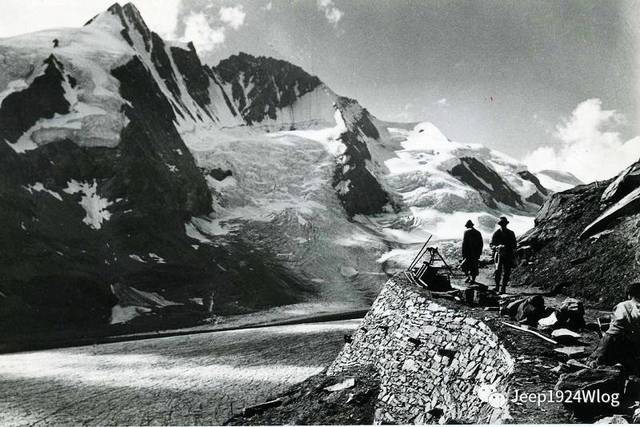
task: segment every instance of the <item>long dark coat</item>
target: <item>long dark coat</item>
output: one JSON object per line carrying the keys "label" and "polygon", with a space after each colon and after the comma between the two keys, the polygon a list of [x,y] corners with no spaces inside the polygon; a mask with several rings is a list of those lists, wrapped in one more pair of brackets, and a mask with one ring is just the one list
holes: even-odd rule
{"label": "long dark coat", "polygon": [[512,230],[508,229],[503,230],[500,228],[494,232],[490,245],[493,249],[494,248],[499,245],[503,245],[504,249],[500,253],[500,257],[505,261],[512,261],[515,257],[515,252],[517,245],[517,240],[515,234]]}
{"label": "long dark coat", "polygon": [[475,260],[479,259],[482,253],[483,245],[483,241],[482,236],[480,232],[474,228],[472,228],[465,231],[463,236],[462,249],[462,254],[463,258],[468,259]]}

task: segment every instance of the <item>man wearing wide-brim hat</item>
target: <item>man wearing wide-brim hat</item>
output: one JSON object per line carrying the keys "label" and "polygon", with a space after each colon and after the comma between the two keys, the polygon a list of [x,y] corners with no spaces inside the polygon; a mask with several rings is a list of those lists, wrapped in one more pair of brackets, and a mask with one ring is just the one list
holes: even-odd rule
{"label": "man wearing wide-brim hat", "polygon": [[508,220],[503,215],[497,223],[500,228],[494,232],[490,245],[494,252],[494,260],[496,268],[494,275],[495,285],[495,290],[501,293],[505,293],[507,284],[509,280],[512,268],[515,262],[515,253],[517,245],[516,237],[514,232],[507,228]]}

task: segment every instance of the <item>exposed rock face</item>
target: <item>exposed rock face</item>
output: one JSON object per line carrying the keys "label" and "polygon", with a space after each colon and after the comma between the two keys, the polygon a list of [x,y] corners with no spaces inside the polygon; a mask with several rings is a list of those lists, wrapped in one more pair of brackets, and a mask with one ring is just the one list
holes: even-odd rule
{"label": "exposed rock face", "polygon": [[640,230],[637,225],[640,218],[637,191],[632,186],[633,178],[624,179],[634,168],[630,168],[613,181],[597,182],[552,195],[537,215],[534,228],[521,237],[520,245],[530,245],[532,254],[531,264],[522,266],[513,271],[515,282],[559,290],[567,294],[591,300],[608,309],[621,299],[628,284],[639,277],[637,247]]}
{"label": "exposed rock face", "polygon": [[503,180],[494,170],[488,167],[474,157],[462,157],[458,165],[454,166],[449,172],[461,181],[477,190],[481,195],[488,207],[497,208],[497,202],[503,203],[509,206],[522,209],[523,205],[520,196],[508,185]]}
{"label": "exposed rock face", "polygon": [[273,120],[277,118],[278,110],[290,106],[301,97],[319,87],[321,83],[317,77],[309,75],[299,67],[285,61],[264,57],[255,57],[244,53],[240,53],[220,62],[215,69],[223,82],[231,85],[231,91],[233,99],[237,104],[240,112],[248,124],[260,123],[269,118]]}
{"label": "exposed rock face", "polygon": [[372,159],[365,143],[361,142],[353,132],[347,131],[341,135],[341,140],[347,148],[341,157],[342,161],[336,167],[333,179],[333,185],[347,213],[351,216],[359,214],[372,214],[381,212],[389,202],[389,197],[371,172],[367,169],[366,162]]}
{"label": "exposed rock face", "polygon": [[56,114],[65,114],[69,112],[70,105],[65,96],[64,84],[67,77],[63,76],[64,68],[52,54],[44,62],[44,71],[42,75],[35,78],[30,86],[23,90],[9,94],[0,105],[0,138],[12,144],[16,144],[19,138],[41,118],[51,118]]}
{"label": "exposed rock face", "polygon": [[341,97],[336,100],[336,107],[341,114],[347,130],[341,134],[340,141],[346,146],[345,150],[338,159],[332,183],[342,204],[349,216],[380,213],[391,200],[389,195],[382,187],[378,179],[373,172],[372,157],[367,144],[377,144],[381,134],[374,124],[368,111],[360,106],[356,101],[345,97]]}
{"label": "exposed rock face", "polygon": [[[162,104],[160,92],[138,59],[112,71],[121,83],[121,94],[131,105],[125,112],[130,121],[122,132],[120,144],[114,148],[81,148],[67,140],[61,140],[22,154],[5,153],[1,158],[3,178],[15,179],[13,186],[3,187],[6,204],[1,211],[2,232],[13,247],[3,259],[4,282],[2,291],[14,299],[16,310],[23,309],[21,315],[31,317],[35,323],[49,321],[56,327],[82,322],[86,325],[101,324],[108,320],[114,303],[109,284],[120,277],[136,274],[151,276],[167,269],[152,263],[134,261],[129,255],[141,254],[141,261],[149,253],[161,253],[163,257],[185,253],[174,261],[189,264],[197,259],[183,231],[183,219],[210,211],[211,198],[203,179],[172,124],[173,113],[168,103]],[[197,267],[186,273],[185,279],[206,266],[201,259]],[[30,86],[28,90],[42,90],[43,95],[54,89]],[[173,173],[166,164],[176,165]],[[25,321],[20,316],[10,321]],[[177,155],[179,149],[185,156]]]}
{"label": "exposed rock face", "polygon": [[537,205],[542,206],[550,194],[551,193],[548,189],[543,186],[538,177],[530,172],[525,170],[526,171],[521,171],[517,174],[522,178],[532,183],[536,186],[537,191],[533,194],[527,197],[526,200]]}
{"label": "exposed rock face", "polygon": [[605,230],[620,218],[640,212],[640,162],[637,162],[626,169],[617,176],[605,189],[601,197],[601,206],[607,209],[585,228],[581,234],[582,238],[590,237],[599,232]]}
{"label": "exposed rock face", "polygon": [[634,163],[618,175],[604,191],[601,198],[602,203],[613,203],[618,201],[640,186],[640,163]]}
{"label": "exposed rock face", "polygon": [[[131,199],[136,196],[143,197],[141,205],[148,209],[148,213],[166,211],[168,207],[177,210],[175,219],[185,221],[192,216],[209,213],[211,209],[211,195],[202,175],[195,165],[193,158],[180,137],[173,123],[175,116],[173,110],[140,60],[134,57],[129,63],[112,71],[115,77],[121,82],[120,91],[124,99],[130,102],[124,108],[125,113],[131,121],[122,132],[120,149],[126,150],[123,154],[123,161],[131,161],[125,166],[128,188],[122,190],[122,195]],[[164,182],[158,182],[159,177],[149,174],[147,169],[154,171],[162,171]],[[148,168],[144,167],[145,163],[153,163]],[[148,152],[153,152],[155,156],[149,156]],[[179,202],[169,203],[174,200]]]}
{"label": "exposed rock face", "polygon": [[612,206],[607,209],[598,217],[586,227],[580,235],[581,239],[592,236],[598,232],[606,230],[609,227],[614,224],[614,222],[620,218],[640,212],[640,188],[636,188]]}

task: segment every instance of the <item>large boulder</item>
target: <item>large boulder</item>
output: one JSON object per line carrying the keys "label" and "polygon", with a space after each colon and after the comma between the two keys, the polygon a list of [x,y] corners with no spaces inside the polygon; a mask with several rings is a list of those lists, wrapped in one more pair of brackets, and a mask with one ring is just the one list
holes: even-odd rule
{"label": "large boulder", "polygon": [[640,186],[640,162],[636,162],[619,174],[611,184],[606,188],[601,197],[601,201],[606,204],[614,203],[622,198]]}
{"label": "large boulder", "polygon": [[[563,392],[565,399],[563,403],[575,413],[576,417],[583,420],[601,414],[610,414],[617,409],[624,392],[626,378],[622,371],[614,368],[608,369],[596,369],[588,368],[574,372],[561,375],[555,387],[556,391]],[[571,392],[571,400],[567,398]]]}
{"label": "large boulder", "polygon": [[637,213],[640,209],[640,188],[636,188],[625,196],[612,206],[606,210],[592,222],[586,226],[580,236],[583,239],[594,235],[599,232],[603,231],[612,226],[615,221],[624,216]]}

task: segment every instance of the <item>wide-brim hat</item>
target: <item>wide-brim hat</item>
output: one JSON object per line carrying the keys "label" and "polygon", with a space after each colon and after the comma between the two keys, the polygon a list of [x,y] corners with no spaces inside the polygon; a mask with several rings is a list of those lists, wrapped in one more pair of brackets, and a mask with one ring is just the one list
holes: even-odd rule
{"label": "wide-brim hat", "polygon": [[469,220],[465,223],[465,227],[473,227],[474,225],[474,223],[470,220]]}
{"label": "wide-brim hat", "polygon": [[504,217],[500,217],[499,221],[496,223],[499,225],[505,225],[509,223],[508,219],[507,218],[503,216]]}

